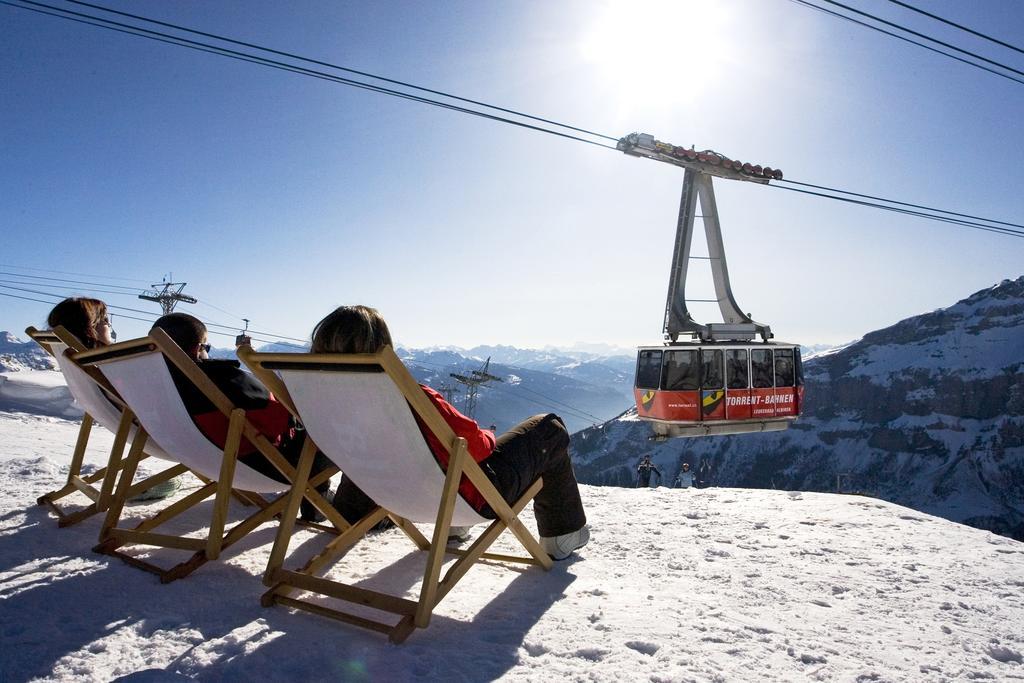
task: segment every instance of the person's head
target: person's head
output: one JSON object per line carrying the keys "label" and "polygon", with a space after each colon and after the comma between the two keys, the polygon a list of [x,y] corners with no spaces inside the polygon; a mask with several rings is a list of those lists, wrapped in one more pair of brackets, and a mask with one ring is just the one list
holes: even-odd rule
{"label": "person's head", "polygon": [[376,309],[360,305],[339,307],[329,314],[316,325],[313,331],[311,349],[311,353],[374,353],[392,344],[391,336],[385,321]]}
{"label": "person's head", "polygon": [[193,316],[183,313],[172,313],[163,316],[154,323],[153,329],[161,329],[191,357],[196,360],[206,358],[209,350],[207,342],[207,329],[204,323]]}
{"label": "person's head", "polygon": [[649,455],[645,455],[643,458],[643,459],[645,462],[649,462],[651,458]]}
{"label": "person's head", "polygon": [[687,463],[683,463],[682,467],[683,471],[688,471],[689,469],[689,464]]}
{"label": "person's head", "polygon": [[89,348],[94,348],[112,344],[114,336],[105,304],[102,300],[82,297],[72,297],[64,300],[57,304],[48,315],[47,323],[51,329],[61,325]]}

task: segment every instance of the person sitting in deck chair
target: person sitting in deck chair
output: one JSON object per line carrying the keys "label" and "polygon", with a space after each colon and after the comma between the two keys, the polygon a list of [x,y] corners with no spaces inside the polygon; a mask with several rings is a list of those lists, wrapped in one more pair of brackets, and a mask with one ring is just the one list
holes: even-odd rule
{"label": "person sitting in deck chair", "polygon": [[[152,327],[163,330],[199,367],[208,378],[238,407],[246,411],[246,417],[282,454],[293,466],[297,465],[306,433],[295,425],[288,410],[261,384],[251,375],[242,370],[238,361],[214,359],[208,357],[210,346],[207,341],[207,328],[199,319],[184,313],[173,313],[160,317]],[[223,448],[227,437],[229,421],[175,366],[167,363],[184,405],[198,428],[213,444]],[[284,476],[243,436],[238,451],[239,461],[273,480],[289,483]],[[301,506],[300,518],[305,521],[318,521],[320,516],[312,504],[304,499]],[[311,474],[315,475],[332,465],[324,455],[317,452]],[[316,489],[322,496],[328,492],[329,482],[325,482]]]}
{"label": "person sitting in deck chair", "polygon": [[[533,500],[541,547],[555,560],[564,559],[589,541],[589,529],[569,455],[569,435],[561,419],[556,414],[539,414],[527,419],[496,439],[493,432],[479,428],[476,422],[460,413],[431,388],[421,385],[422,390],[454,432],[467,440],[469,455],[477,462],[505,500],[513,504],[539,477],[543,477],[543,487]],[[317,323],[313,333],[311,353],[373,353],[393,344],[387,324],[376,310],[365,306],[342,306]],[[334,505],[348,521],[355,522],[376,506],[351,480],[343,476]],[[465,501],[485,518],[494,519],[496,515],[469,481],[464,476],[458,489]],[[441,465],[447,466],[448,453],[433,434],[416,418],[427,444]]]}
{"label": "person sitting in deck chair", "polygon": [[47,318],[47,323],[51,329],[62,326],[78,339],[86,348],[91,349],[111,345],[115,338],[105,303],[101,300],[82,297],[71,297],[60,302],[52,309]]}
{"label": "person sitting in deck chair", "polygon": [[[52,309],[47,318],[47,323],[50,329],[62,326],[88,349],[93,349],[112,345],[116,339],[116,334],[113,329],[105,302],[97,299],[84,297],[69,297],[60,302]],[[180,479],[176,477],[155,485],[132,498],[131,501],[136,502],[160,499],[173,495],[180,487]]]}

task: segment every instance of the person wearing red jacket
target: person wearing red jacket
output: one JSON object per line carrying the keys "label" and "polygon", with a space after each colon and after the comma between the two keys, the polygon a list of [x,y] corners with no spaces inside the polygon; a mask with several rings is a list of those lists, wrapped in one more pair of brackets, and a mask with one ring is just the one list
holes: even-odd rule
{"label": "person wearing red jacket", "polygon": [[[590,538],[586,518],[568,451],[569,435],[561,418],[554,414],[542,414],[531,417],[497,438],[492,431],[481,429],[476,422],[460,413],[431,388],[421,385],[425,394],[456,435],[467,439],[469,455],[478,463],[507,503],[515,503],[538,477],[543,477],[543,486],[532,502],[542,547],[553,559],[562,560],[587,543]],[[373,353],[392,344],[390,333],[384,320],[376,310],[365,306],[342,306],[318,323],[314,330],[311,351],[315,353]],[[335,506],[350,521],[357,521],[376,505],[347,478],[343,476]],[[486,518],[493,519],[497,516],[466,476],[462,477],[459,490],[466,502]],[[427,444],[442,468],[446,468],[449,455],[434,434],[416,417]]]}
{"label": "person wearing red jacket", "polygon": [[[247,420],[278,449],[293,466],[297,464],[306,433],[294,423],[288,409],[250,374],[242,370],[238,361],[208,358],[207,328],[199,319],[184,313],[172,313],[163,316],[154,323],[153,328],[163,330],[196,363],[199,368],[236,407],[243,409]],[[168,361],[168,366],[184,405],[196,426],[208,440],[219,448],[224,448],[230,420],[175,366]],[[276,481],[290,483],[246,437],[241,438],[238,453],[238,461]],[[306,521],[315,521],[321,518],[311,503],[303,498],[300,518]],[[330,461],[318,451],[311,474],[316,474],[331,466]],[[329,482],[325,482],[316,488],[323,495],[329,491]]]}

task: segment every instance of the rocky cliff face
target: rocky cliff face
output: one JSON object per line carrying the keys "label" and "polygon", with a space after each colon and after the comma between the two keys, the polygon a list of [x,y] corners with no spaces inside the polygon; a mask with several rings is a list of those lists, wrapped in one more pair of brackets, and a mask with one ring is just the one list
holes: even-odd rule
{"label": "rocky cliff face", "polygon": [[1024,541],[1024,281],[1023,277],[980,291],[950,307],[908,319],[868,335],[853,344],[807,361],[805,415],[786,432],[650,442],[648,427],[631,410],[616,419],[573,435],[578,478],[586,483],[632,485],[639,456],[651,453],[669,485],[684,460],[696,469],[707,459],[704,475],[713,485],[865,493]]}

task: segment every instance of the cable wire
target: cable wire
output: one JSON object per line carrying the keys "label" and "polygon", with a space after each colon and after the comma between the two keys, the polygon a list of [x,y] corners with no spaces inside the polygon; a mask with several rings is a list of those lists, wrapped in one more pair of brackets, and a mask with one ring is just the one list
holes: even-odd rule
{"label": "cable wire", "polygon": [[[6,289],[46,296],[53,297],[53,300],[42,300],[1,292],[0,295],[52,305],[57,303],[65,297],[61,295],[43,291],[11,286],[11,285],[0,284],[0,289]],[[107,310],[126,311],[132,313],[138,313],[150,317],[140,318],[117,312],[117,317],[149,323],[153,323],[160,315],[153,312],[106,303]],[[235,328],[203,320],[209,334],[230,337],[235,337],[235,333],[217,331],[209,328],[216,327],[231,329]],[[280,339],[267,339],[263,336],[270,336],[281,337],[277,335],[270,335],[250,330],[249,336],[255,341],[271,344],[278,343]],[[284,339],[295,339],[285,337]]]}
{"label": "cable wire", "polygon": [[151,281],[138,278],[131,278],[107,275],[101,275],[62,271],[58,270],[29,267],[11,264],[0,263],[0,268],[11,268],[21,270],[25,270],[37,272],[46,272],[67,275],[72,275],[84,277],[103,278],[107,278],[125,281],[142,282],[149,282]]}
{"label": "cable wire", "polygon": [[911,44],[996,75],[1023,85],[1024,80],[1000,72],[930,46],[870,24],[814,4],[805,0],[791,0],[791,1],[847,21],[870,29]]}
{"label": "cable wire", "polygon": [[[69,289],[63,285],[53,285],[45,283],[27,282],[16,280],[12,280],[0,278],[0,283],[15,285],[33,285],[37,287],[42,287],[52,289],[60,289],[66,293]],[[122,292],[94,287],[89,290],[90,293],[101,293],[122,296],[131,296],[129,293]],[[68,296],[73,296],[69,292]]]}
{"label": "cable wire", "polygon": [[1018,47],[995,38],[939,16],[926,11],[899,0],[888,0],[890,2],[933,19],[999,45],[1010,49],[1022,54],[1024,54],[1024,50]]}
{"label": "cable wire", "polygon": [[[250,62],[260,65],[309,76],[435,106],[514,125],[610,149],[616,149],[612,146],[560,132],[450,104],[378,86],[264,58],[195,41],[77,12],[59,8],[32,0],[17,0],[20,4],[16,4],[7,0],[0,0],[0,4],[36,12],[76,22],[116,31],[157,41]],[[792,0],[807,6],[854,22],[921,46],[980,68],[984,67],[889,32],[813,4],[805,0]],[[907,214],[961,226],[1016,236],[1015,231],[1001,229],[991,226],[982,226],[918,212],[902,211]],[[868,207],[896,211],[895,207],[889,207],[866,202],[853,202],[852,200],[810,192],[804,193],[860,204]],[[1024,81],[993,71],[992,72],[1024,84]],[[988,219],[983,220],[1008,225],[1017,225]],[[91,6],[87,3],[67,0],[76,4]],[[37,9],[39,7],[55,10],[53,12]],[[92,18],[97,23],[76,17]],[[857,197],[858,193],[840,191]],[[615,138],[601,134],[594,134],[609,139]],[[244,44],[240,41],[224,40],[238,44]],[[564,126],[576,130],[587,130],[570,126]],[[953,216],[957,212],[941,211]],[[306,61],[317,62],[305,58],[295,57]],[[543,120],[538,117],[529,117],[535,120]],[[795,188],[782,187],[796,192]],[[839,5],[834,0],[824,0]],[[140,18],[145,21],[162,22]],[[114,13],[123,14],[112,10],[106,10]],[[25,4],[35,6],[26,8]],[[468,102],[465,98],[457,98]]]}
{"label": "cable wire", "polygon": [[769,186],[778,189],[831,199],[847,203],[885,210],[893,212],[937,221],[985,231],[1017,237],[1024,238],[1024,231],[1014,230],[1010,228],[1005,228],[951,218],[915,211],[855,199],[779,185]]}
{"label": "cable wire", "polygon": [[117,288],[127,290],[124,294],[138,294],[141,288],[137,287],[129,287],[120,285],[105,283],[88,282],[43,276],[38,276],[2,271],[0,271],[0,275],[19,277],[27,279],[44,280],[66,283]]}
{"label": "cable wire", "polygon": [[[376,85],[278,61],[267,58],[151,30],[53,6],[31,0],[17,0],[18,4],[5,0],[0,0],[2,4],[114,31],[210,53],[259,64],[278,69],[406,99],[516,126],[609,149],[616,149],[612,146],[566,133],[423,97]],[[47,11],[37,8],[45,8],[53,11]]]}
{"label": "cable wire", "polygon": [[459,96],[442,91],[419,86],[406,82],[299,55],[229,38],[221,35],[209,33],[141,16],[78,0],[64,0],[70,3],[95,9],[145,22],[215,39],[232,44],[260,50],[266,52],[354,74],[440,96],[541,122],[617,142],[617,138],[549,119]]}
{"label": "cable wire", "polygon": [[1002,63],[942,41],[901,25],[849,6],[835,0],[820,0],[827,3],[847,10],[918,37],[969,56],[1019,75],[1024,77],[1024,71],[1008,66]]}
{"label": "cable wire", "polygon": [[786,179],[783,179],[782,182],[833,192],[886,202],[899,205],[930,211],[1002,225],[1024,229],[1024,224],[1013,223],[986,218],[969,214],[960,213],[911,203],[894,200],[860,193]]}

